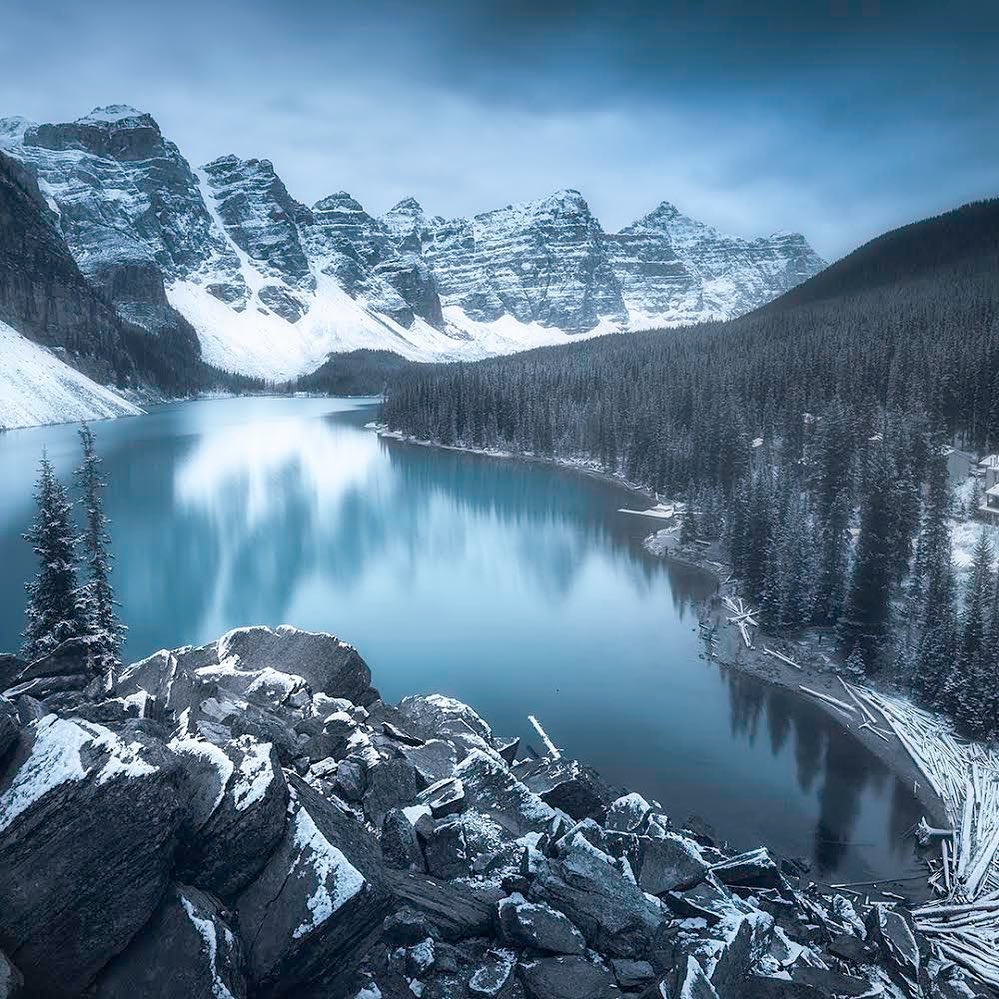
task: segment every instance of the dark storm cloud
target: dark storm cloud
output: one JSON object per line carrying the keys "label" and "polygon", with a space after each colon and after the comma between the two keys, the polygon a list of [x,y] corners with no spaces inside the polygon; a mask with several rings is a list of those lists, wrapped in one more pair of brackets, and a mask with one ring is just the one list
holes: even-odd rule
{"label": "dark storm cloud", "polygon": [[309,202],[333,190],[347,188],[375,212],[412,193],[434,214],[467,214],[571,185],[582,189],[607,227],[624,225],[665,198],[722,227],[746,235],[786,228],[801,229],[831,258],[887,227],[996,192],[999,20],[994,3],[799,2],[529,3],[346,3],[177,0],[168,5],[103,0],[85,5],[58,0],[42,5],[8,0],[0,51],[6,81],[2,111],[42,119],[75,117],[97,103],[130,102],[150,111],[196,164],[227,151],[272,158],[294,194]]}

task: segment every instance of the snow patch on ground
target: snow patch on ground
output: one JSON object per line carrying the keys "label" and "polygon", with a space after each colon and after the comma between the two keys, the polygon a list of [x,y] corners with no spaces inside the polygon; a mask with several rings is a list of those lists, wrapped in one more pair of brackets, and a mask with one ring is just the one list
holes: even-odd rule
{"label": "snow patch on ground", "polygon": [[99,384],[72,368],[53,353],[22,336],[7,324],[0,322],[0,427],[15,428],[47,424],[106,419],[121,416],[142,414],[142,410],[113,391]]}

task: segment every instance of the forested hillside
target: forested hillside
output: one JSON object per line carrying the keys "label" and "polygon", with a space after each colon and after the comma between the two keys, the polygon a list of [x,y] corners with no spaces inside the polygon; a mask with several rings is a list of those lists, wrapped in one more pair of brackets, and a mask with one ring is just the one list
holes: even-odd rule
{"label": "forested hillside", "polygon": [[[998,723],[994,678],[999,667],[999,612],[991,551],[979,552],[978,596],[959,601],[950,558],[949,503],[943,447],[956,443],[978,453],[996,450],[999,438],[999,201],[988,201],[901,229],[872,242],[771,305],[733,322],[692,327],[681,332],[615,336],[473,364],[414,368],[400,376],[383,409],[388,425],[420,438],[472,447],[496,447],[567,459],[589,459],[667,497],[687,498],[695,513],[685,525],[686,534],[723,532],[748,595],[761,603],[771,626],[834,625],[853,664],[871,671],[891,666],[904,672],[926,698],[952,708],[970,730],[989,731]],[[964,606],[978,602],[984,622],[968,622]],[[892,614],[902,596],[910,600],[908,615]]]}

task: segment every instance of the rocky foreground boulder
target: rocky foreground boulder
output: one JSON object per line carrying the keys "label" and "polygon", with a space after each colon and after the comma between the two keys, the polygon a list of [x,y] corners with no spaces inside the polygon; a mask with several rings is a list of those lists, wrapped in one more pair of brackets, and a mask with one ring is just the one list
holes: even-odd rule
{"label": "rocky foreground boulder", "polygon": [[[612,789],[578,761],[538,757],[497,736],[472,708],[442,695],[407,697],[398,706],[383,703],[358,652],[329,635],[254,628],[238,630],[207,646],[162,652],[125,669],[116,688],[105,694],[75,686],[26,685],[32,665],[9,661],[0,708],[0,997],[31,996],[360,999],[795,999],[862,997],[957,999],[989,994],[932,953],[903,906],[860,905],[821,889],[763,849],[733,856],[706,836],[677,826],[658,803]],[[75,675],[65,649],[62,675],[35,666],[32,676]]]}

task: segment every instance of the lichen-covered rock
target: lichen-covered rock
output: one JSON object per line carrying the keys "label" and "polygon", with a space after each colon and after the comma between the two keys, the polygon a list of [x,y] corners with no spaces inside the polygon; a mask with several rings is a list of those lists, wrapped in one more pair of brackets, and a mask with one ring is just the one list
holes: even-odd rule
{"label": "lichen-covered rock", "polygon": [[168,999],[181,995],[188,999],[241,999],[247,994],[241,942],[224,918],[222,908],[211,897],[190,886],[173,885],[144,928],[101,974],[95,990],[96,999]]}
{"label": "lichen-covered rock", "polygon": [[121,950],[154,910],[168,882],[182,811],[180,799],[181,773],[175,757],[156,739],[127,723],[119,732],[92,723],[48,715],[28,728],[0,785],[0,945],[19,967],[32,994],[59,996],[78,995],[109,959]]}
{"label": "lichen-covered rock", "polygon": [[285,834],[257,878],[241,892],[236,901],[240,931],[247,946],[248,974],[255,994],[274,997],[298,990],[325,989],[335,995],[342,991],[388,912],[390,904],[379,845],[354,818],[322,798],[298,778],[291,777],[293,791]]}

